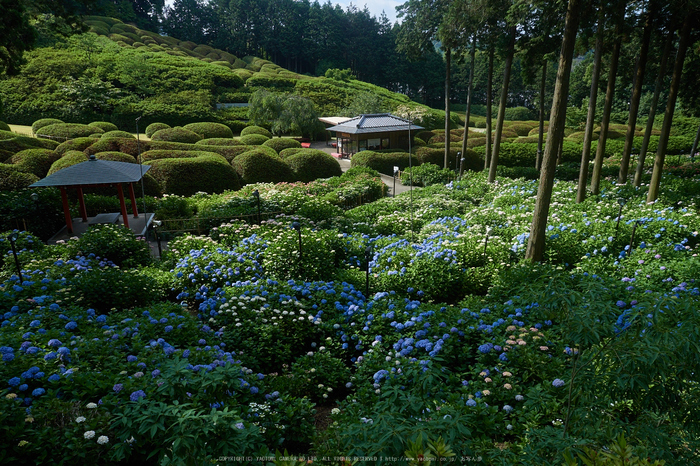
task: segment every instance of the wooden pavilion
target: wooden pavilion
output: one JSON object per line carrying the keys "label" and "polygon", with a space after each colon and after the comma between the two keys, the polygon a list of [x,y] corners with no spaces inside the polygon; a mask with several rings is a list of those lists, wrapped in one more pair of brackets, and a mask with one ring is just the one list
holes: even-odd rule
{"label": "wooden pavilion", "polygon": [[[82,221],[88,223],[88,218],[82,189],[92,187],[116,186],[120,204],[121,216],[124,226],[129,228],[128,216],[122,184],[127,183],[134,218],[139,218],[134,189],[134,183],[141,181],[144,173],[150,169],[150,165],[145,165],[114,161],[98,160],[92,154],[87,161],[65,168],[34,183],[29,187],[56,187],[60,189],[67,230],[72,234],[74,229],[68,201],[67,188],[76,189],[78,195],[79,209]],[[101,214],[91,220],[90,224],[107,223],[118,223],[119,212],[114,214]],[[144,216],[144,220],[147,224],[148,219]]]}
{"label": "wooden pavilion", "polygon": [[350,156],[363,150],[400,149],[408,150],[415,131],[425,129],[414,124],[410,121],[388,113],[381,114],[365,114],[344,121],[334,126],[328,127],[327,131],[336,132],[336,142],[338,153],[342,156]]}

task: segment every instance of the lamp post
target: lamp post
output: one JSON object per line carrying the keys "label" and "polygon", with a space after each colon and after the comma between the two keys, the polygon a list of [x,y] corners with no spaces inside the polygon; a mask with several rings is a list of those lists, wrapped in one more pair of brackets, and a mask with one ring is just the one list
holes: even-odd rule
{"label": "lamp post", "polygon": [[23,283],[23,278],[21,272],[21,268],[20,264],[16,250],[16,245],[15,243],[19,236],[18,232],[12,232],[9,237],[10,242],[12,251],[14,258],[15,263],[20,285]]}
{"label": "lamp post", "polygon": [[154,225],[154,229],[153,229],[155,237],[157,243],[159,258],[162,256],[161,240],[157,230],[162,225],[162,221],[160,220],[154,220],[153,225]]}
{"label": "lamp post", "polygon": [[369,295],[370,265],[370,263],[373,255],[372,252],[372,248],[371,246],[367,246],[365,250],[366,270],[366,291],[365,295],[368,299]]}
{"label": "lamp post", "polygon": [[302,275],[302,266],[303,252],[302,245],[301,226],[299,222],[293,222],[291,225],[293,229],[297,231],[298,235],[299,249],[299,263],[298,261],[299,276],[301,279]]}
{"label": "lamp post", "polygon": [[260,195],[258,190],[257,189],[252,192],[252,196],[256,199],[257,209],[257,224],[260,225],[261,223],[261,214],[260,199]]}
{"label": "lamp post", "polygon": [[396,180],[399,175],[399,167],[397,166],[393,166],[393,182],[392,197],[395,197],[396,181]]}

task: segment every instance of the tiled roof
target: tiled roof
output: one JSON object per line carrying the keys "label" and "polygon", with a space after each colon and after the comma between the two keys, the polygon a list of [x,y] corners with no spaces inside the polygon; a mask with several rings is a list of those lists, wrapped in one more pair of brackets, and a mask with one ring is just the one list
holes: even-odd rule
{"label": "tiled roof", "polygon": [[376,114],[361,115],[343,122],[335,126],[328,128],[329,131],[333,131],[352,134],[375,133],[397,131],[407,131],[410,123],[410,130],[420,130],[424,128],[411,123],[407,120],[388,113]]}
{"label": "tiled roof", "polygon": [[142,176],[151,166],[132,163],[113,161],[99,160],[91,158],[90,160],[65,168],[34,183],[30,187],[69,186],[96,185],[135,182],[140,180]]}

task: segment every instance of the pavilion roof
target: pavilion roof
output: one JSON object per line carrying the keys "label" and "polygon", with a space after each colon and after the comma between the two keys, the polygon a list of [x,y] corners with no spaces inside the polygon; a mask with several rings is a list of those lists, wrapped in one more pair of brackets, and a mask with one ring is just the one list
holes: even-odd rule
{"label": "pavilion roof", "polygon": [[117,161],[97,160],[92,155],[89,160],[70,166],[52,174],[32,184],[30,187],[49,187],[95,185],[106,185],[120,183],[138,182],[151,166]]}
{"label": "pavilion roof", "polygon": [[352,134],[358,134],[375,133],[414,130],[421,130],[425,128],[414,124],[407,120],[388,113],[381,114],[371,114],[361,115],[348,120],[326,129],[330,131]]}

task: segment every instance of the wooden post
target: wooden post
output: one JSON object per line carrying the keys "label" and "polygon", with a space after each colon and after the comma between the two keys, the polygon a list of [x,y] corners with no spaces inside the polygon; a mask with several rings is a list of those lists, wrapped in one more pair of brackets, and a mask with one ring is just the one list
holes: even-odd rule
{"label": "wooden post", "polygon": [[120,201],[120,205],[121,213],[124,224],[125,227],[129,228],[128,219],[128,215],[125,202],[123,189],[121,183],[118,183],[117,185],[119,201]]}
{"label": "wooden post", "polygon": [[83,187],[77,187],[78,198],[79,202],[79,208],[81,217],[84,223],[88,221],[85,202],[84,199],[84,194],[82,188]]}
{"label": "wooden post", "polygon": [[70,233],[73,233],[72,220],[70,213],[70,209],[69,205],[66,191],[65,187],[60,187],[62,201],[64,212],[66,224],[67,228]]}
{"label": "wooden post", "polygon": [[129,183],[129,189],[130,199],[132,206],[133,216],[134,218],[138,218],[139,214],[138,213],[137,206],[133,184],[134,183]]}

